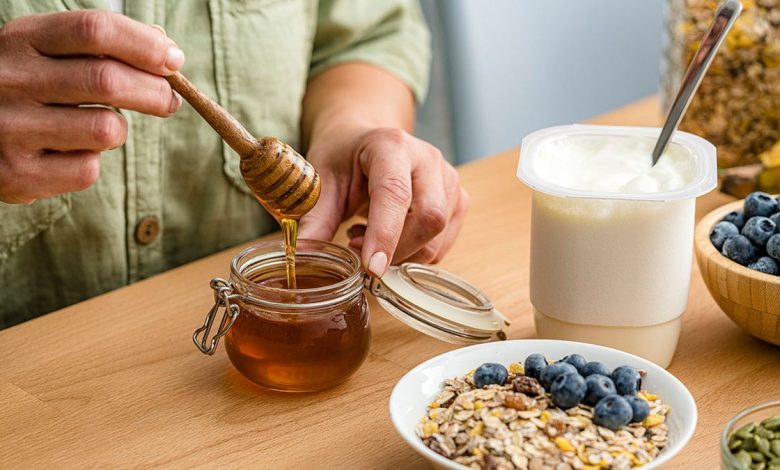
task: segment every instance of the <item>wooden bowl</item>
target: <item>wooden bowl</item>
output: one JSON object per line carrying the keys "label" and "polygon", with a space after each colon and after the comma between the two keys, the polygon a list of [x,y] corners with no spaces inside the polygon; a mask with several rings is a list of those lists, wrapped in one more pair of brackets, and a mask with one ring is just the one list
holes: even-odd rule
{"label": "wooden bowl", "polygon": [[728,212],[742,210],[744,200],[740,200],[717,208],[700,220],[695,229],[695,253],[700,272],[709,291],[717,303],[730,319],[753,336],[770,343],[780,346],[780,277],[751,270],[725,257],[714,247],[709,238],[712,229]]}

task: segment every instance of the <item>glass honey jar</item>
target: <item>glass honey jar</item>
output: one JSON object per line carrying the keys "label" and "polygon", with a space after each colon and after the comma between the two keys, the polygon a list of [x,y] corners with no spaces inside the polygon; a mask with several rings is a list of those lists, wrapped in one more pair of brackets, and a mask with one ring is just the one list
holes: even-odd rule
{"label": "glass honey jar", "polygon": [[[297,244],[296,253],[297,289],[287,289],[284,245],[281,241],[260,242],[239,253],[231,262],[229,280],[215,278],[210,282],[216,300],[202,326],[193,333],[193,340],[200,351],[209,355],[215,354],[221,336],[225,338],[225,348],[232,365],[248,379],[267,388],[290,392],[310,392],[332,387],[344,381],[358,369],[368,355],[371,339],[370,313],[365,291],[370,292],[389,313],[413,328],[444,341],[455,343],[474,343],[506,338],[502,329],[509,324],[483,293],[456,276],[429,266],[410,263],[390,268],[380,280],[365,274],[359,256],[352,250],[329,242],[300,239]],[[218,312],[223,309],[224,313],[213,335]]]}

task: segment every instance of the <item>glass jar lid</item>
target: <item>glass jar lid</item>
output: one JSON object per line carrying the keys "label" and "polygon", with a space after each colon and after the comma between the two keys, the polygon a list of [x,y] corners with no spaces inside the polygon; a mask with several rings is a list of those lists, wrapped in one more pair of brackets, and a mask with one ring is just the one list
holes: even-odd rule
{"label": "glass jar lid", "polygon": [[406,263],[399,266],[390,267],[380,279],[371,278],[368,284],[370,290],[382,307],[397,319],[421,332],[440,340],[452,343],[477,343],[507,338],[502,329],[510,324],[509,320],[495,309],[490,299],[481,291],[463,279],[446,271],[431,266],[414,263]]}

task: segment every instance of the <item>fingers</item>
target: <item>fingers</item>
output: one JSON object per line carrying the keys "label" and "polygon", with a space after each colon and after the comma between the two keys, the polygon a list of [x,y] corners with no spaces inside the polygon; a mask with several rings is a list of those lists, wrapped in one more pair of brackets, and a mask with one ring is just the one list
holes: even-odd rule
{"label": "fingers", "polygon": [[92,104],[99,104],[137,111],[162,117],[166,117],[178,110],[182,103],[180,96],[173,92],[169,84],[164,78],[146,73],[116,60],[91,58],[67,59],[47,59],[39,66],[41,80],[31,86],[38,101],[47,104],[61,104],[74,105],[87,103]]}
{"label": "fingers", "polygon": [[103,10],[83,10],[27,17],[21,27],[29,27],[30,44],[42,54],[50,56],[90,55],[112,57],[136,68],[153,74],[167,76],[180,69],[184,62],[184,55],[174,42],[158,29],[131,19],[123,15]]}
{"label": "fingers", "polygon": [[6,160],[0,168],[0,200],[11,203],[31,203],[38,199],[45,198],[64,193],[81,191],[89,187],[97,181],[100,171],[100,153],[88,151],[77,151],[75,152],[61,152],[12,160],[10,164]]}
{"label": "fingers", "polygon": [[442,242],[436,257],[430,262],[435,263],[440,262],[453,246],[462,227],[470,204],[470,200],[468,194],[464,189],[460,188],[460,194],[456,208],[449,222],[446,230],[442,238]]}
{"label": "fingers", "polygon": [[338,183],[340,183],[328,172],[319,171],[321,182],[321,192],[319,200],[313,209],[305,216],[301,220],[298,234],[300,238],[331,241],[344,215],[343,196],[339,193],[343,190]]}
{"label": "fingers", "polygon": [[408,258],[422,250],[418,258],[425,262],[432,260],[436,255],[442,239],[436,237],[443,232],[448,222],[449,214],[444,182],[440,169],[439,162],[426,155],[422,155],[417,158],[417,164],[412,173],[412,182],[413,198],[410,209],[406,215],[405,222],[398,246],[393,257],[393,262],[398,263]]}
{"label": "fingers", "polygon": [[379,277],[385,272],[391,255],[394,253],[403,229],[407,212],[411,204],[412,196],[411,165],[409,159],[396,157],[396,153],[404,150],[400,139],[386,138],[381,144],[359,154],[360,165],[368,180],[368,193],[370,202],[365,240],[362,251],[362,258],[370,274]]}
{"label": "fingers", "polygon": [[29,149],[33,154],[42,149],[57,151],[89,150],[100,151],[116,148],[124,144],[128,133],[127,122],[121,115],[108,109],[96,107],[86,108],[56,107],[39,107],[19,115],[15,120],[13,133],[8,140],[16,146]]}
{"label": "fingers", "polygon": [[443,231],[430,240],[419,250],[403,261],[409,262],[428,263],[438,263],[449,250],[457,237],[463,222],[468,205],[467,195],[461,187],[458,173],[446,161],[442,160],[440,172],[444,180],[444,189],[446,193],[448,215],[446,225]]}

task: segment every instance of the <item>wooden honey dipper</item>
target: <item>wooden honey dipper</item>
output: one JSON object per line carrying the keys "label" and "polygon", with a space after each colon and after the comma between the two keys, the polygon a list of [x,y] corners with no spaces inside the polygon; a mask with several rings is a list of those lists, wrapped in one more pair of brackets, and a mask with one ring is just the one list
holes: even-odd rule
{"label": "wooden honey dipper", "polygon": [[240,171],[246,182],[258,200],[277,220],[288,219],[298,220],[312,209],[318,200],[320,193],[320,178],[308,161],[287,144],[274,137],[255,138],[227,111],[200,91],[183,75],[177,72],[166,77],[172,88],[186,100],[240,157]]}

